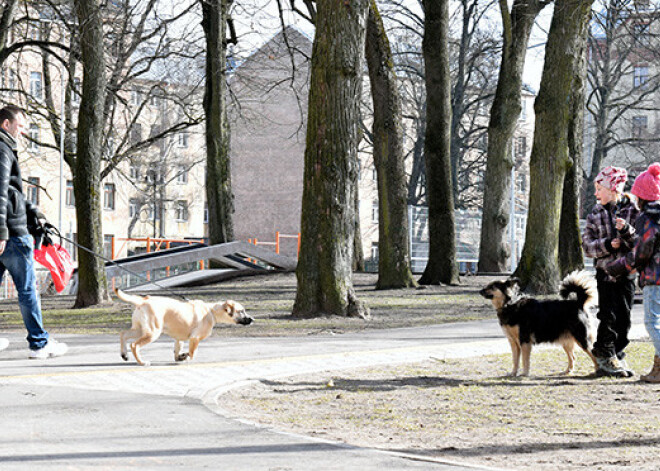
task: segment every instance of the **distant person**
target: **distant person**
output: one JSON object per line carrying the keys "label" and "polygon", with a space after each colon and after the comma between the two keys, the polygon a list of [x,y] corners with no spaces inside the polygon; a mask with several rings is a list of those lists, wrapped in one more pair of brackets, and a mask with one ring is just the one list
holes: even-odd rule
{"label": "distant person", "polygon": [[594,182],[597,203],[587,218],[583,237],[583,248],[586,255],[594,259],[599,300],[599,311],[597,315],[599,322],[596,340],[592,352],[596,358],[598,366],[597,374],[602,376],[631,377],[633,373],[626,364],[624,350],[629,342],[628,334],[631,326],[631,311],[634,299],[635,285],[634,281],[635,275],[626,273],[618,277],[610,276],[605,270],[607,264],[629,253],[636,241],[634,226],[638,212],[630,197],[622,192],[628,176],[626,169],[610,166],[600,171]]}
{"label": "distant person", "polygon": [[29,358],[42,359],[63,355],[67,350],[67,345],[50,338],[43,325],[40,299],[36,286],[36,277],[34,263],[34,240],[28,227],[33,229],[41,227],[40,219],[45,219],[35,206],[25,199],[23,192],[17,152],[18,140],[25,130],[26,116],[22,109],[12,104],[0,109],[0,281],[6,270],[10,273],[16,287],[21,314],[28,333],[27,338],[30,350]]}
{"label": "distant person", "polygon": [[644,318],[645,326],[654,346],[655,354],[652,369],[648,374],[640,377],[642,381],[653,383],[660,383],[660,248],[657,243],[660,233],[660,163],[654,163],[644,172],[639,175],[633,185],[631,192],[638,198],[638,202],[641,212],[637,220],[636,229],[638,236],[636,245],[626,256],[607,265],[607,272],[615,276],[625,275],[636,270],[641,274],[639,280],[643,290]]}

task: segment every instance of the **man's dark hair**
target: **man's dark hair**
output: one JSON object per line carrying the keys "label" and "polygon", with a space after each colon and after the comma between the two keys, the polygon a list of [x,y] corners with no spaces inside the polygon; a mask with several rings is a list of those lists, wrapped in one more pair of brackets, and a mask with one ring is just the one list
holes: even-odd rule
{"label": "man's dark hair", "polygon": [[24,115],[25,113],[23,109],[15,105],[8,105],[0,109],[0,126],[7,120],[11,121],[15,121],[18,115],[22,114]]}

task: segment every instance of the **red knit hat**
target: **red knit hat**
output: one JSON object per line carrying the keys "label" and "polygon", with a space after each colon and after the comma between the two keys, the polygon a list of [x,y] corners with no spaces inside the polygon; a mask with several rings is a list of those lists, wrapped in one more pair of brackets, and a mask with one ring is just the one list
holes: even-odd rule
{"label": "red knit hat", "polygon": [[648,169],[640,174],[636,179],[632,187],[631,192],[637,197],[647,201],[655,201],[660,200],[660,163],[657,162],[650,165]]}
{"label": "red knit hat", "polygon": [[599,184],[608,189],[617,193],[622,193],[627,179],[627,173],[625,169],[620,167],[608,166],[601,170],[594,180],[594,182]]}

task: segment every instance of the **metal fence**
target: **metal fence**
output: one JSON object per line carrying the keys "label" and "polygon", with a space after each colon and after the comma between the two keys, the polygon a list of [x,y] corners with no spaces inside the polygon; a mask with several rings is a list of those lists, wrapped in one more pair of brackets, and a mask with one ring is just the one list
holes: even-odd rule
{"label": "metal fence", "polygon": [[[478,210],[456,210],[455,216],[457,260],[460,272],[475,272],[477,268],[481,231],[482,212]],[[411,267],[413,273],[421,273],[425,269],[428,259],[429,244],[428,221],[428,208],[424,206],[408,206]],[[527,213],[516,213],[514,229],[510,231],[510,244],[512,248],[513,258],[511,265],[513,270],[520,259],[524,242]]]}

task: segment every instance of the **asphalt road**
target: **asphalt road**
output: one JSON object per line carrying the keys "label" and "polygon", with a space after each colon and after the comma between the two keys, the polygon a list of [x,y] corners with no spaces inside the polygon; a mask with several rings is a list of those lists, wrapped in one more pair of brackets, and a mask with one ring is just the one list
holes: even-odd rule
{"label": "asphalt road", "polygon": [[[484,469],[439,460],[354,447],[280,432],[231,418],[231,404],[223,402],[222,392],[256,379],[272,379],[318,371],[332,371],[359,367],[423,361],[429,358],[462,357],[509,351],[508,345],[494,320],[429,327],[333,335],[275,338],[213,338],[203,341],[194,362],[173,363],[172,341],[165,337],[144,349],[144,355],[153,365],[146,368],[120,360],[118,336],[59,336],[71,346],[67,356],[46,360],[29,360],[23,332],[0,334],[10,339],[10,348],[0,353],[0,470],[41,468],[58,469],[179,469],[268,470],[339,470],[426,469],[441,470]],[[635,305],[633,336],[642,336],[641,305]]]}

